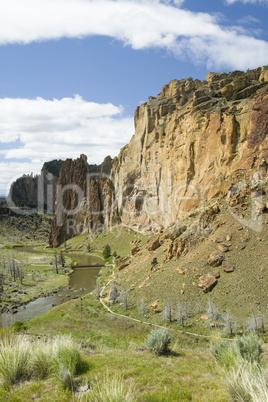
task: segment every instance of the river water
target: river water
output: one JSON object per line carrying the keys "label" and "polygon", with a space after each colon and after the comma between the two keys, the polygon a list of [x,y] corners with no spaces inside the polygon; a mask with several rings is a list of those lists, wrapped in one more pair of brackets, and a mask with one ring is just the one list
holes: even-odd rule
{"label": "river water", "polygon": [[[100,271],[100,267],[93,266],[89,267],[73,267],[73,271],[69,277],[69,286],[45,297],[41,297],[23,306],[19,306],[16,313],[4,313],[0,314],[0,327],[7,327],[11,325],[16,321],[21,321],[23,322],[42,314],[46,313],[54,307],[59,305],[68,300],[80,297],[93,290],[96,284],[96,279]],[[91,255],[69,254],[68,256],[72,258],[79,265],[95,265],[93,264],[103,265],[104,261],[100,258]],[[27,251],[26,247],[24,249],[20,248],[20,251]],[[28,251],[35,251],[32,249],[28,249]]]}

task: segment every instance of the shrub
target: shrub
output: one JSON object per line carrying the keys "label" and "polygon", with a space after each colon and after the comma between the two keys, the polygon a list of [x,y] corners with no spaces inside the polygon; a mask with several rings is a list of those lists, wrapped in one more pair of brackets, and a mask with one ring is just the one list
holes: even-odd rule
{"label": "shrub", "polygon": [[106,246],[104,248],[103,252],[103,256],[105,259],[110,257],[111,253],[111,249],[109,245],[107,243]]}
{"label": "shrub", "polygon": [[258,339],[256,335],[252,334],[248,335],[244,335],[240,338],[241,337],[236,337],[235,343],[238,350],[243,359],[248,361],[251,362],[259,362],[262,352],[261,341],[259,340]]}
{"label": "shrub", "polygon": [[256,335],[250,334],[252,335],[244,335],[241,337],[236,337],[234,342],[230,343],[231,342],[221,341],[212,342],[210,350],[212,355],[224,368],[228,369],[232,367],[241,365],[244,361],[252,363],[258,363],[262,354],[261,341],[259,341]]}
{"label": "shrub", "polygon": [[226,369],[231,369],[229,368],[233,367],[241,362],[241,357],[237,349],[234,344],[229,342],[223,341],[215,341],[217,342],[212,342],[211,345],[210,351],[212,355],[218,363]]}
{"label": "shrub", "polygon": [[88,364],[82,357],[79,350],[78,346],[69,338],[59,338],[54,341],[53,349],[53,371],[54,375],[57,379],[63,386],[65,388],[73,389],[75,376],[82,373],[88,369]]}
{"label": "shrub", "polygon": [[156,330],[152,330],[148,336],[145,342],[145,347],[150,351],[158,355],[164,354],[168,352],[170,343],[171,341],[171,335],[169,331],[165,329],[160,329]]}

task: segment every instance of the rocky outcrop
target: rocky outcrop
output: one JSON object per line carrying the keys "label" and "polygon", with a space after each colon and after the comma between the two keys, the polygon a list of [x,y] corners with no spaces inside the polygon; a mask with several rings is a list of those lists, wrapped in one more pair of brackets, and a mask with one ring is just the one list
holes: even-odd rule
{"label": "rocky outcrop", "polygon": [[[112,174],[122,222],[130,226],[151,229],[155,227],[165,228],[177,221],[194,207],[200,207],[203,201],[226,194],[233,182],[247,176],[258,167],[263,159],[267,159],[267,101],[268,87],[264,79],[266,70],[260,68],[247,73],[237,72],[226,74],[208,74],[206,82],[187,80],[175,80],[163,87],[161,93],[136,109],[135,116],[135,134],[128,145],[122,149],[118,157],[114,160]],[[226,99],[223,88],[231,86],[232,92]],[[250,92],[240,93],[250,87]]]}
{"label": "rocky outcrop", "polygon": [[217,283],[217,278],[216,280],[215,276],[210,273],[204,275],[199,278],[199,284],[198,286],[202,289],[204,293],[208,293],[209,292],[214,288]]}
{"label": "rocky outcrop", "polygon": [[109,178],[109,174],[111,169],[111,158],[107,157],[101,165],[88,165],[86,156],[82,155],[76,160],[67,159],[64,163],[61,169],[58,182],[55,209],[55,217],[52,223],[49,239],[50,246],[57,247],[66,240],[83,232],[102,232],[105,227],[110,227],[119,222],[117,211],[115,204],[115,196],[112,182]]}
{"label": "rocky outcrop", "polygon": [[10,207],[21,207],[38,208],[39,212],[43,212],[54,213],[54,207],[57,181],[58,183],[59,172],[63,163],[63,160],[53,160],[49,162],[45,162],[41,170],[41,175],[24,175],[16,180],[12,185],[7,200],[7,202]]}
{"label": "rocky outcrop", "polygon": [[[194,208],[202,209],[204,201],[227,194],[232,185],[258,171],[260,167],[267,170],[268,158],[268,144],[267,140],[268,126],[268,100],[267,67],[246,72],[236,71],[229,73],[209,73],[205,82],[189,79],[172,81],[164,86],[157,97],[149,97],[149,101],[136,108],[135,115],[135,133],[128,144],[120,152],[118,156],[109,162],[105,177],[88,181],[92,201],[80,200],[83,207],[75,216],[79,224],[88,223],[91,229],[98,223],[109,225],[120,222],[139,230],[160,232],[175,224],[179,228],[179,221]],[[63,185],[74,182],[85,192],[86,178],[90,169],[85,161],[66,161],[63,166],[59,181]],[[181,236],[183,231],[175,232],[170,231],[172,243],[167,253],[167,258],[172,258],[188,251],[189,245],[186,237]],[[66,236],[66,229],[57,228],[54,221],[50,241],[51,245],[59,244]],[[203,216],[206,226],[218,212],[216,204],[215,210],[204,210]],[[66,209],[73,208],[76,203],[66,196]],[[85,206],[90,203],[89,214]],[[57,202],[56,220],[59,209]],[[92,216],[92,211],[98,214]]]}

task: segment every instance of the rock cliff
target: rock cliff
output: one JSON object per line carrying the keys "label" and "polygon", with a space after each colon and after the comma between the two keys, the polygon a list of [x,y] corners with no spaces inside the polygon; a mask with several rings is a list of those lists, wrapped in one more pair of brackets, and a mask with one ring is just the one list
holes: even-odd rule
{"label": "rock cliff", "polygon": [[34,208],[39,207],[39,212],[45,211],[51,213],[54,211],[55,196],[55,192],[60,170],[63,163],[63,160],[53,160],[49,162],[45,162],[41,170],[41,175],[24,175],[16,180],[11,186],[7,201],[10,207],[19,206]]}
{"label": "rock cliff", "polygon": [[[236,71],[229,73],[208,73],[205,82],[190,79],[174,80],[164,86],[157,97],[149,97],[149,101],[138,107],[135,112],[135,133],[129,143],[120,152],[119,156],[108,162],[109,167],[103,176],[102,167],[95,167],[99,177],[87,179],[90,168],[83,156],[76,161],[66,160],[60,173],[59,184],[76,183],[82,190],[83,196],[79,201],[81,207],[78,213],[73,215],[77,225],[83,224],[83,230],[91,229],[95,230],[97,222],[107,226],[120,222],[140,230],[160,230],[169,227],[194,208],[201,207],[206,200],[226,195],[231,186],[255,172],[266,170],[268,159],[268,66],[246,72]],[[58,204],[49,242],[54,247],[72,235],[66,231],[66,221],[62,222],[58,218],[62,214]],[[66,209],[70,210],[76,207],[78,194],[70,193],[64,200]],[[67,213],[64,219],[69,218]]]}
{"label": "rock cliff", "polygon": [[83,232],[102,232],[104,227],[110,227],[120,222],[115,205],[115,194],[113,184],[109,177],[112,166],[112,159],[108,156],[101,165],[88,165],[86,155],[81,155],[78,159],[74,160],[68,159],[64,162],[60,172],[57,190],[55,208],[55,217],[52,223],[49,239],[49,244],[53,247],[57,247],[67,239]]}

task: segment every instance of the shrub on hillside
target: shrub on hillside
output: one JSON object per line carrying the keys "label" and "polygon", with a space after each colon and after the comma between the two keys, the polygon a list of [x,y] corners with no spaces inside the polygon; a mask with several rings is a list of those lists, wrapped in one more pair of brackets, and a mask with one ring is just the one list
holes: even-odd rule
{"label": "shrub on hillside", "polygon": [[234,342],[220,341],[212,342],[210,351],[212,355],[225,369],[229,369],[232,367],[237,366],[246,361],[252,363],[259,363],[262,354],[261,341],[259,341],[256,335],[252,334],[248,335],[244,335],[241,337],[236,337]]}
{"label": "shrub on hillside", "polygon": [[110,257],[111,253],[111,249],[109,245],[107,243],[106,246],[104,248],[103,252],[103,256],[105,259]]}
{"label": "shrub on hillside", "polygon": [[145,347],[150,351],[156,354],[157,355],[161,355],[167,353],[169,349],[169,347],[171,340],[171,335],[169,331],[165,329],[159,329],[155,330],[152,330],[148,336],[145,342]]}
{"label": "shrub on hillside", "polygon": [[240,354],[243,359],[248,361],[249,362],[259,362],[261,357],[262,351],[261,342],[256,335],[252,334],[248,335],[243,335],[241,338],[237,336],[235,342]]}

